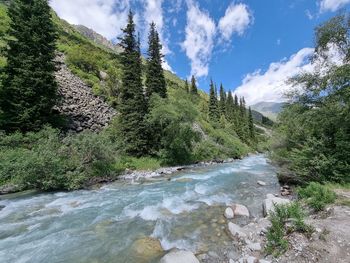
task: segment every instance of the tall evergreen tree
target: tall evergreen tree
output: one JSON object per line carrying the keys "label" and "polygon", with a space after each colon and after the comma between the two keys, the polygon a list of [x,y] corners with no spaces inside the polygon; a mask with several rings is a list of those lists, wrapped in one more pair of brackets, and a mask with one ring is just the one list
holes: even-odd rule
{"label": "tall evergreen tree", "polygon": [[255,134],[254,123],[252,113],[251,107],[249,107],[248,123],[249,135],[250,139],[254,141],[255,139]]}
{"label": "tall evergreen tree", "polygon": [[127,153],[135,156],[139,156],[147,153],[147,142],[145,124],[145,116],[147,113],[147,105],[143,93],[143,89],[141,75],[141,68],[140,45],[135,36],[135,26],[133,18],[133,14],[130,10],[128,17],[128,21],[127,25],[123,30],[123,35],[120,39],[123,50],[121,54],[121,62],[123,71],[122,82],[119,98],[120,101],[118,111],[119,109],[119,123],[120,135],[122,138],[123,148]]}
{"label": "tall evergreen tree", "polygon": [[8,10],[8,14],[11,20],[9,32],[8,33],[11,37],[8,42],[8,49],[6,53],[7,59],[7,64],[4,70],[4,77],[2,81],[3,86],[0,91],[0,128],[9,132],[16,131],[23,131],[38,130],[42,125],[51,121],[53,116],[53,107],[58,102],[57,85],[54,74],[55,70],[55,62],[54,64],[57,34],[56,29],[52,21],[51,12],[47,0],[13,0]]}
{"label": "tall evergreen tree", "polygon": [[209,110],[209,119],[212,121],[218,121],[219,119],[219,113],[217,97],[215,91],[215,86],[212,80],[211,81],[210,85]]}
{"label": "tall evergreen tree", "polygon": [[226,119],[232,123],[234,123],[234,103],[232,94],[229,90],[227,97],[225,105],[225,113]]}
{"label": "tall evergreen tree", "polygon": [[188,92],[190,92],[189,83],[188,85],[188,81],[186,78],[185,83],[185,88],[186,92],[190,93]]}
{"label": "tall evergreen tree", "polygon": [[157,93],[161,97],[165,98],[167,95],[166,83],[162,66],[162,60],[163,56],[161,53],[162,46],[160,42],[159,35],[156,29],[156,25],[153,21],[150,25],[150,30],[148,38],[148,46],[149,44],[148,53],[146,76],[147,97],[150,98],[153,93]]}
{"label": "tall evergreen tree", "polygon": [[199,94],[198,93],[198,89],[196,84],[196,80],[194,76],[195,75],[192,75],[191,82],[191,93],[195,95]]}
{"label": "tall evergreen tree", "polygon": [[220,113],[221,115],[225,115],[226,101],[226,93],[222,84],[220,86],[220,100],[219,105]]}

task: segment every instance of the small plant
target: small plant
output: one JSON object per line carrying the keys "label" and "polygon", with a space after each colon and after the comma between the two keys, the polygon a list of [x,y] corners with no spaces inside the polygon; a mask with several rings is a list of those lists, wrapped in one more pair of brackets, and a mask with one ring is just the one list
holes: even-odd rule
{"label": "small plant", "polygon": [[305,215],[299,203],[295,202],[290,204],[284,205],[275,205],[275,211],[271,213],[269,218],[272,225],[269,229],[267,235],[267,239],[266,252],[273,255],[277,257],[285,252],[288,248],[288,244],[287,235],[296,232],[304,233],[309,235],[313,232],[313,228],[305,223],[304,220]]}
{"label": "small plant", "polygon": [[306,203],[316,211],[320,211],[324,210],[325,206],[328,204],[334,203],[336,198],[336,196],[334,192],[327,187],[319,183],[313,182],[308,185],[308,186],[304,188],[300,188],[297,190],[299,199],[305,199]]}

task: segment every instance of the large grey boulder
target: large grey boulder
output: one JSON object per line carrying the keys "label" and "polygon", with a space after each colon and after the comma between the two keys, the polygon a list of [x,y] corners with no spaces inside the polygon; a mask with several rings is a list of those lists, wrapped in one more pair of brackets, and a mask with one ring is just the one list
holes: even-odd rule
{"label": "large grey boulder", "polygon": [[230,223],[229,221],[228,226],[229,231],[233,237],[237,237],[243,239],[247,236],[243,229],[239,226],[238,225],[231,222]]}
{"label": "large grey boulder", "polygon": [[272,212],[274,212],[275,208],[276,205],[289,204],[290,202],[290,200],[282,198],[276,197],[275,196],[271,194],[267,194],[267,198],[263,201],[263,212],[264,216],[266,216],[270,214]]}
{"label": "large grey boulder", "polygon": [[199,261],[192,252],[183,250],[173,250],[160,259],[160,263],[199,263]]}
{"label": "large grey boulder", "polygon": [[234,204],[232,207],[233,211],[234,211],[234,215],[237,216],[249,217],[250,215],[248,208],[246,206],[238,204]]}
{"label": "large grey boulder", "polygon": [[227,207],[225,210],[224,215],[227,219],[231,219],[234,218],[234,212],[232,208],[231,207]]}

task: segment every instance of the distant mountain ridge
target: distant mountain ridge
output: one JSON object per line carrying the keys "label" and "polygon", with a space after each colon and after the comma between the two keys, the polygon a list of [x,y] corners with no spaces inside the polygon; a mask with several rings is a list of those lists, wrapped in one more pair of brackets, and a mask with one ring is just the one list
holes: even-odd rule
{"label": "distant mountain ridge", "polygon": [[120,53],[122,51],[122,47],[118,45],[114,44],[109,40],[103,36],[91,29],[83,25],[73,25],[76,30],[84,36],[94,42],[95,44],[100,45],[104,47],[106,47],[116,52],[116,53]]}
{"label": "distant mountain ridge", "polygon": [[278,115],[283,109],[284,106],[288,104],[284,102],[260,102],[251,106],[252,109],[259,112],[268,117],[272,119],[272,120],[276,120]]}

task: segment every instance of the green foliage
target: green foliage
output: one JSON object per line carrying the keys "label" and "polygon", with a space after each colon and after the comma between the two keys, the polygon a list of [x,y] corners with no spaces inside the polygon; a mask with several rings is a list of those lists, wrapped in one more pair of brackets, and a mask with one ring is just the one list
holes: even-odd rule
{"label": "green foliage", "polygon": [[209,99],[209,119],[213,122],[218,122],[219,120],[220,115],[218,102],[217,98],[213,81],[211,80],[210,86]]}
{"label": "green foliage", "polygon": [[2,135],[0,138],[0,185],[9,184],[17,185],[19,190],[32,189],[49,190],[66,189],[70,190],[74,189],[78,189],[89,183],[93,178],[106,177],[111,177],[116,175],[113,166],[116,161],[116,150],[107,137],[101,134],[96,134],[88,132],[63,138],[57,130],[47,127],[39,132],[23,134],[19,133],[15,133],[11,135]]}
{"label": "green foliage", "polygon": [[128,17],[128,23],[125,29],[123,29],[123,36],[121,39],[121,46],[123,47],[123,51],[121,55],[121,62],[123,70],[122,83],[120,91],[118,109],[119,113],[118,117],[119,123],[119,130],[118,134],[122,139],[122,149],[128,154],[134,156],[141,156],[148,153],[147,144],[147,130],[145,124],[145,116],[147,113],[147,106],[143,92],[140,49],[140,45],[135,36],[135,26],[131,10]]}
{"label": "green foliage", "polygon": [[[279,142],[274,147],[274,156],[278,156],[295,174],[299,181],[315,181],[322,182],[329,181],[343,183],[350,182],[350,88],[349,84],[350,78],[349,51],[350,52],[349,37],[350,27],[348,15],[341,15],[331,19],[316,29],[316,53],[312,59],[316,70],[312,73],[304,73],[297,76],[290,81],[298,87],[288,95],[293,103],[285,108],[280,116],[275,140]],[[328,60],[329,46],[338,47],[343,59],[341,65],[332,63]]]}
{"label": "green foliage", "polygon": [[162,59],[163,55],[161,53],[162,46],[160,43],[158,32],[156,30],[156,25],[152,22],[150,26],[149,38],[148,43],[149,46],[148,51],[148,55],[146,73],[146,82],[145,82],[147,89],[147,95],[149,99],[153,93],[157,93],[160,96],[164,98],[167,96],[166,82],[165,79],[162,66]]}
{"label": "green foliage", "polygon": [[58,100],[57,87],[54,74],[55,68],[54,60],[55,54],[57,33],[54,25],[51,19],[51,12],[47,1],[43,0],[34,0],[29,2],[21,0],[13,0],[8,10],[8,14],[11,21],[8,33],[10,37],[7,41],[8,48],[6,54],[7,61],[4,71],[0,93],[0,128],[9,132],[18,131],[28,131],[40,129],[42,125],[51,121],[53,116],[53,107]]}
{"label": "green foliage", "polygon": [[195,77],[192,75],[191,82],[191,86],[190,90],[191,94],[197,95],[198,94],[198,90]]}
{"label": "green foliage", "polygon": [[138,170],[155,170],[160,168],[161,166],[161,161],[158,159],[150,157],[142,157],[138,158],[127,156],[121,156],[118,160],[114,166],[115,170],[118,171],[124,171],[125,169]]}
{"label": "green foliage", "polygon": [[283,205],[275,205],[275,211],[270,213],[269,218],[272,224],[267,233],[267,244],[265,249],[268,254],[273,254],[274,256],[278,256],[284,253],[288,249],[288,245],[287,235],[293,232],[299,232],[309,234],[313,232],[313,228],[305,223],[304,220],[305,215],[299,203],[293,202],[294,203]]}
{"label": "green foliage", "polygon": [[330,204],[335,202],[336,196],[334,192],[327,187],[318,183],[314,182],[311,182],[307,187],[303,188],[298,188],[298,191],[297,189],[299,199],[304,199],[308,205],[314,209],[316,211],[320,211],[324,209],[327,204]]}

